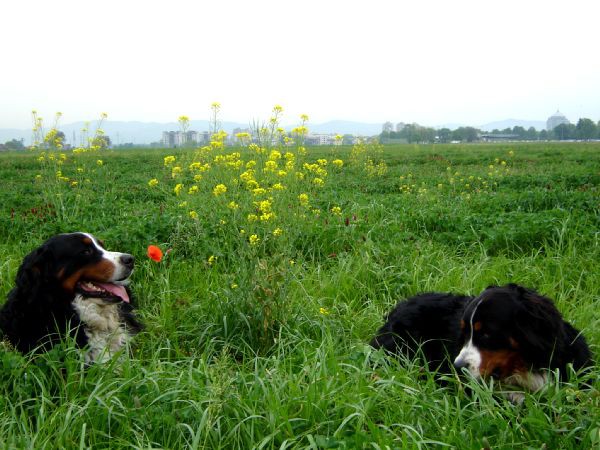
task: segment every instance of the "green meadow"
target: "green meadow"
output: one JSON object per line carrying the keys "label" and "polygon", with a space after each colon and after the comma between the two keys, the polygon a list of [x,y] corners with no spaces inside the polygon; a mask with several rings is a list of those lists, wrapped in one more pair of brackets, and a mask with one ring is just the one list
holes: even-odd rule
{"label": "green meadow", "polygon": [[[426,290],[478,294],[488,285],[515,282],[533,288],[553,299],[565,318],[582,331],[596,356],[600,353],[600,143],[524,143],[453,145],[373,145],[314,147],[265,143],[225,147],[219,139],[200,149],[62,151],[55,149],[0,153],[0,299],[7,297],[22,258],[53,234],[84,230],[101,238],[109,250],[133,253],[137,263],[131,282],[145,330],[134,339],[128,359],[85,369],[82,355],[68,341],[42,356],[21,355],[0,346],[0,448],[132,448],[315,449],[510,448],[587,449],[600,447],[600,365],[589,376],[593,388],[580,391],[576,376],[527,395],[522,405],[514,405],[493,390],[493,384],[449,377],[443,387],[416,361],[391,359],[367,346],[389,309],[399,300]],[[159,262],[146,256],[149,244],[160,247],[164,255]]]}

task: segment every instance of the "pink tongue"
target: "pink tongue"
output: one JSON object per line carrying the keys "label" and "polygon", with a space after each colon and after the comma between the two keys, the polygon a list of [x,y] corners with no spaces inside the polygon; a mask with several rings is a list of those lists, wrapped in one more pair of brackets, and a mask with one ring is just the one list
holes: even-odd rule
{"label": "pink tongue", "polygon": [[96,284],[105,290],[111,293],[116,296],[120,297],[123,301],[129,303],[130,300],[126,290],[123,286],[114,284],[97,282]]}

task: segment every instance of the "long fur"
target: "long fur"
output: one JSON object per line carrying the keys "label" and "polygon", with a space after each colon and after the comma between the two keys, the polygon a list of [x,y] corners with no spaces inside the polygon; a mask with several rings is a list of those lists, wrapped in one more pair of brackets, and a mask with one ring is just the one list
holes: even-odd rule
{"label": "long fur", "polygon": [[493,377],[506,384],[519,386],[530,391],[538,390],[547,381],[547,370],[557,370],[562,377],[568,375],[568,366],[572,366],[575,371],[580,371],[592,365],[592,355],[583,335],[563,318],[551,300],[533,290],[514,284],[503,286],[491,286],[476,297],[444,293],[424,293],[400,302],[395,307],[385,318],[385,322],[371,342],[373,348],[382,348],[392,354],[413,358],[422,355],[429,369],[445,373],[451,373],[453,365],[460,369],[465,368],[475,377]]}
{"label": "long fur", "polygon": [[24,353],[46,351],[69,334],[80,348],[89,347],[86,357],[87,361],[105,360],[118,350],[126,345],[130,337],[139,332],[142,326],[134,314],[134,301],[130,290],[126,288],[129,295],[129,303],[112,299],[83,295],[75,291],[75,283],[83,281],[86,274],[98,272],[93,278],[98,281],[109,281],[106,269],[115,261],[107,261],[107,257],[122,256],[133,267],[133,256],[105,251],[94,237],[85,233],[73,233],[54,236],[25,257],[17,272],[14,288],[9,292],[7,301],[0,310],[0,330],[2,337],[10,342],[14,348]]}

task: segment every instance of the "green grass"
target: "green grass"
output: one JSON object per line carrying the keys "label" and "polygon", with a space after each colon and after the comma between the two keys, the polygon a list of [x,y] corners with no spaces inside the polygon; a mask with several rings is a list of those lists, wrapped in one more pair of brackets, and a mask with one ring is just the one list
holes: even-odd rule
{"label": "green grass", "polygon": [[[132,252],[138,259],[132,282],[146,330],[136,338],[132,357],[123,363],[84,369],[81,355],[68,343],[36,358],[0,349],[0,448],[406,448],[591,448],[600,446],[600,366],[591,372],[592,390],[578,390],[575,379],[527,395],[523,406],[514,406],[487,385],[450,379],[442,388],[414,361],[392,361],[365,345],[382,322],[383,314],[402,298],[428,289],[476,294],[490,284],[521,283],[552,297],[566,318],[582,331],[597,356],[600,342],[600,233],[600,143],[398,146],[367,150],[375,162],[384,161],[387,169],[370,177],[363,154],[352,163],[351,148],[311,148],[297,163],[328,159],[324,187],[316,188],[307,180],[284,178],[287,190],[256,197],[232,181],[246,169],[214,165],[199,183],[201,193],[188,195],[189,173],[174,179],[162,159],[169,154],[190,163],[191,151],[126,150],[71,156],[59,169],[78,185],[55,181],[56,165],[41,165],[34,153],[0,153],[0,297],[7,296],[22,257],[54,233],[81,230],[99,235],[110,249]],[[247,222],[247,214],[259,211],[253,202],[271,196],[276,220]],[[149,243],[172,251],[158,264],[144,256]],[[268,156],[237,149],[245,163],[254,157],[261,169]],[[257,171],[256,178],[263,186],[273,186],[276,175]],[[225,183],[229,191],[221,198],[211,192],[216,183]],[[310,209],[298,205],[298,193],[309,193]],[[187,184],[180,197],[172,192],[177,181]],[[337,157],[345,163],[336,171],[330,162]],[[259,245],[249,245],[249,234],[260,236]],[[232,198],[240,204],[237,211],[226,207]],[[152,177],[161,181],[155,189],[147,185]],[[284,231],[278,238],[272,233],[276,226]],[[340,217],[330,211],[335,205],[341,208]],[[189,210],[197,211],[198,219],[189,218]]]}

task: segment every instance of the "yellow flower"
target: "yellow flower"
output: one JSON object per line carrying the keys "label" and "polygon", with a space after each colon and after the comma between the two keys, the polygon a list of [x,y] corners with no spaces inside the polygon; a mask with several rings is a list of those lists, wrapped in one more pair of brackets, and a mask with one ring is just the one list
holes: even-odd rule
{"label": "yellow flower", "polygon": [[201,181],[203,177],[201,176],[203,175],[197,174],[195,175],[194,175],[193,179],[196,183],[197,182]]}
{"label": "yellow flower", "polygon": [[184,186],[182,183],[178,183],[174,188],[174,193],[179,196]]}
{"label": "yellow flower", "polygon": [[248,214],[247,219],[250,222],[254,222],[258,220],[259,219],[257,215],[255,214]]}
{"label": "yellow flower", "polygon": [[272,209],[272,204],[270,200],[263,200],[265,201],[254,202],[254,204],[261,212],[266,213],[270,212]]}
{"label": "yellow flower", "polygon": [[322,307],[319,308],[319,313],[323,315],[329,315],[330,313],[326,308]]}
{"label": "yellow flower", "polygon": [[217,184],[213,190],[213,194],[216,196],[218,196],[227,192],[227,187],[223,184]]}
{"label": "yellow flower", "polygon": [[172,172],[171,174],[172,178],[176,178],[177,176],[178,175],[182,173],[182,169],[180,166],[176,166],[172,168]]}
{"label": "yellow flower", "polygon": [[173,164],[175,162],[176,158],[176,157],[171,155],[169,156],[164,157],[164,166],[168,166]]}
{"label": "yellow flower", "polygon": [[102,166],[103,165],[103,161],[99,159],[99,160],[96,161],[96,163],[98,166]]}
{"label": "yellow flower", "polygon": [[307,205],[309,201],[309,198],[307,194],[305,193],[303,193],[299,195],[298,198],[302,206],[303,205]]}
{"label": "yellow flower", "polygon": [[260,238],[255,234],[253,234],[249,236],[249,241],[250,245],[256,245],[260,242]]}
{"label": "yellow flower", "polygon": [[275,214],[272,212],[268,212],[270,213],[264,213],[260,215],[260,221],[266,222],[275,218]]}
{"label": "yellow flower", "polygon": [[191,195],[196,193],[200,190],[199,189],[197,185],[194,185],[189,188],[188,193],[189,194]]}
{"label": "yellow flower", "polygon": [[232,288],[230,289],[237,289],[239,287],[238,284],[234,283],[232,283],[230,287]]}
{"label": "yellow flower", "polygon": [[154,178],[148,181],[148,186],[150,187],[154,187],[158,185],[159,183],[158,179]]}
{"label": "yellow flower", "polygon": [[198,215],[196,211],[193,210],[189,212],[189,214],[190,218],[195,219],[199,218],[198,217]]}
{"label": "yellow flower", "polygon": [[295,260],[291,259],[290,260],[289,262],[291,266],[295,265]]}
{"label": "yellow flower", "polygon": [[332,215],[333,214],[339,216],[341,215],[342,211],[340,207],[339,206],[335,206],[331,208]]}
{"label": "yellow flower", "polygon": [[283,232],[284,231],[280,228],[276,228],[273,232],[273,235],[276,236],[280,236]]}
{"label": "yellow flower", "polygon": [[212,255],[208,258],[207,262],[209,266],[211,266],[216,262],[217,258],[216,256]]}
{"label": "yellow flower", "polygon": [[324,185],[324,181],[320,178],[316,178],[314,179],[313,180],[313,184],[315,184],[317,186],[322,186]]}
{"label": "yellow flower", "polygon": [[277,150],[272,150],[271,153],[270,151],[269,160],[274,161],[281,159],[282,155],[280,154],[282,153]]}
{"label": "yellow flower", "polygon": [[42,176],[41,174],[37,174],[35,177],[36,181],[38,181],[42,180]]}
{"label": "yellow flower", "polygon": [[267,172],[275,171],[277,168],[277,162],[272,160],[266,161],[264,170],[262,171]]}
{"label": "yellow flower", "polygon": [[188,204],[188,202],[186,201],[182,201],[184,202],[180,202],[178,206],[181,208],[186,208]]}
{"label": "yellow flower", "polygon": [[235,201],[231,201],[230,203],[229,201],[228,208],[230,209],[235,210],[239,208],[239,206]]}
{"label": "yellow flower", "polygon": [[344,165],[343,160],[339,159],[336,159],[332,161],[332,164],[338,168],[340,168]]}

